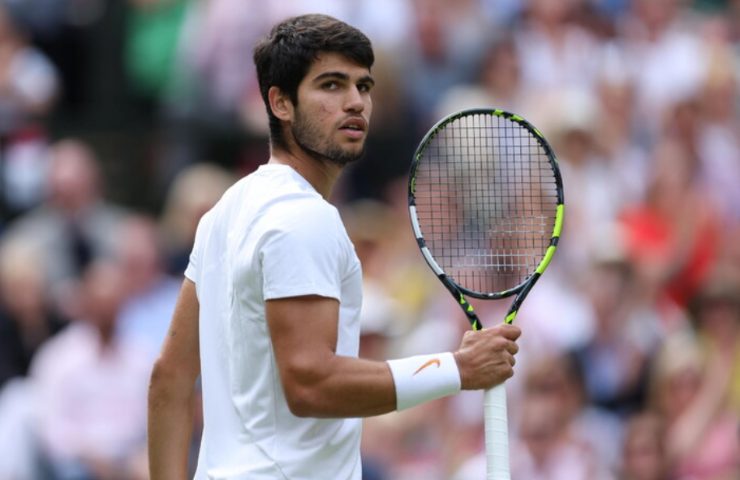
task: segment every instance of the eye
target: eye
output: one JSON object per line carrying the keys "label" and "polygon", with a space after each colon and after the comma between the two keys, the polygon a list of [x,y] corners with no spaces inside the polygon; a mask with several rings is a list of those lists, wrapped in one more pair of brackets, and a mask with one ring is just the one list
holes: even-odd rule
{"label": "eye", "polygon": [[372,85],[368,83],[362,83],[357,85],[357,87],[360,92],[364,93],[368,93],[372,89]]}
{"label": "eye", "polygon": [[338,82],[334,81],[328,81],[322,84],[322,89],[331,91],[336,90],[340,87],[339,86]]}

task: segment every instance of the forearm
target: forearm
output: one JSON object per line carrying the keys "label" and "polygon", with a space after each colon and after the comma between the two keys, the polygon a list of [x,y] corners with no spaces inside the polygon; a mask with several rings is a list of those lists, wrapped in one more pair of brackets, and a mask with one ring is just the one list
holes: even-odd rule
{"label": "forearm", "polygon": [[291,410],[295,415],[325,418],[364,417],[382,414],[396,409],[396,399],[393,379],[387,363],[336,355],[332,355],[314,368],[297,368],[285,373],[291,377],[286,384],[286,396]]}
{"label": "forearm", "polygon": [[459,349],[454,354],[444,353],[438,355],[380,362],[336,355],[339,302],[330,298],[307,296],[267,301],[265,310],[285,397],[292,412],[299,416],[322,417],[359,417],[376,415],[413,406],[435,398],[455,393],[461,389],[478,389],[489,388],[500,383],[513,374],[514,355],[518,348],[514,342],[521,332],[518,328],[510,325],[499,326],[477,332],[467,332]]}
{"label": "forearm", "polygon": [[719,355],[715,354],[710,360],[705,380],[696,394],[695,398],[669,429],[666,448],[670,460],[680,458],[693,449],[701,442],[708,428],[724,404],[731,380],[731,372],[730,363],[727,359],[723,362],[719,359]]}
{"label": "forearm", "polygon": [[303,372],[297,372],[305,388],[296,390],[296,383],[291,383],[289,402],[294,413],[308,416],[343,417],[356,417],[382,414],[396,409],[401,410],[459,392],[461,388],[461,376],[454,355],[448,352],[431,355],[420,355],[383,362],[377,362],[337,356]]}
{"label": "forearm", "polygon": [[148,421],[148,450],[150,479],[157,480],[183,479],[188,477],[188,459],[191,442],[195,396],[194,386],[176,382],[167,378],[162,378],[155,373],[152,377],[149,392]]}
{"label": "forearm", "polygon": [[199,353],[199,305],[194,282],[185,279],[176,306],[171,325],[160,356],[154,366],[150,380],[148,404],[148,450],[150,474],[151,480],[185,479],[188,475],[188,459],[191,442],[195,396],[195,382],[200,374]]}

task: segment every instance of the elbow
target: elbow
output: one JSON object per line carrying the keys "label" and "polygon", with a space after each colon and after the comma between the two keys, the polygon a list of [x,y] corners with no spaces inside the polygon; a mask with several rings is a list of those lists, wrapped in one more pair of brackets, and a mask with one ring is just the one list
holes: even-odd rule
{"label": "elbow", "polygon": [[324,417],[327,406],[327,401],[324,397],[322,376],[315,370],[291,370],[291,372],[287,375],[283,382],[283,388],[286,401],[289,409],[292,414],[298,417]]}
{"label": "elbow", "polygon": [[150,387],[154,388],[156,387],[160,387],[168,382],[171,377],[171,373],[168,371],[169,369],[165,363],[161,359],[157,359],[152,368],[150,376]]}
{"label": "elbow", "polygon": [[176,368],[171,365],[161,357],[154,362],[150,376],[150,384],[153,386],[160,386],[171,382],[176,379],[179,374]]}
{"label": "elbow", "polygon": [[193,392],[198,374],[160,358],[154,364],[151,372],[149,386],[149,395],[150,401],[163,401],[188,398]]}
{"label": "elbow", "polygon": [[286,392],[286,399],[290,412],[297,417],[305,418],[308,417],[315,417],[319,416],[319,413],[314,402],[311,400],[309,392],[292,392],[290,393]]}
{"label": "elbow", "polygon": [[165,364],[158,359],[154,364],[150,375],[149,388],[149,395],[150,403],[161,399],[166,396],[172,389],[171,383],[172,385],[173,378],[171,373]]}

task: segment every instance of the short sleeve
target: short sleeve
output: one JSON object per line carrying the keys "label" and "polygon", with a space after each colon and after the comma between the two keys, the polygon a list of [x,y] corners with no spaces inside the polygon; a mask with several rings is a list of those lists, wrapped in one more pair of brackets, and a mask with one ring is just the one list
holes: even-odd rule
{"label": "short sleeve", "polygon": [[337,212],[332,206],[318,204],[286,213],[282,227],[272,231],[266,237],[260,249],[260,259],[263,278],[263,300],[309,295],[315,295],[340,299],[341,289],[341,275],[344,253],[342,246],[342,235],[341,221]]}
{"label": "short sleeve", "polygon": [[204,215],[200,220],[197,228],[193,247],[190,254],[188,264],[184,273],[185,277],[197,284],[197,279],[200,268],[200,262],[203,240],[207,226],[209,222],[210,212]]}

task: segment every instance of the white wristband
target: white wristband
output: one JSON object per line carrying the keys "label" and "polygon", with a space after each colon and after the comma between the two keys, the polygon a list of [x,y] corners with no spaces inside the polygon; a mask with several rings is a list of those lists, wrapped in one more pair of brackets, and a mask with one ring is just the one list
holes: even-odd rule
{"label": "white wristband", "polygon": [[461,381],[459,371],[456,362],[452,353],[447,352],[439,354],[421,355],[387,361],[392,373],[395,385],[397,410],[402,410],[431,400],[458,393],[461,388]]}

